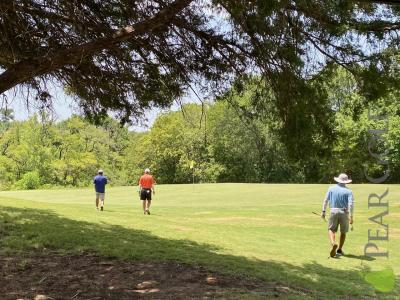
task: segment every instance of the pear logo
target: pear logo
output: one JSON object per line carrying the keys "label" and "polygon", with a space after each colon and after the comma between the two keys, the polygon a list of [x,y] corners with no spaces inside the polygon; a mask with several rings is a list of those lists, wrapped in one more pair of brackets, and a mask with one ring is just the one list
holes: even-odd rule
{"label": "pear logo", "polygon": [[383,293],[392,291],[395,285],[395,280],[396,278],[394,273],[392,269],[391,268],[387,268],[379,271],[371,271],[366,274],[364,278],[365,281],[373,286],[378,291]]}

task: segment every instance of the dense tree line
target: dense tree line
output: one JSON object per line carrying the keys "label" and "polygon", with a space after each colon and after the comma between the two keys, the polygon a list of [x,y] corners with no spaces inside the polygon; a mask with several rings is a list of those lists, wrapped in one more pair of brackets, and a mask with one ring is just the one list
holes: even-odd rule
{"label": "dense tree line", "polygon": [[[326,96],[326,120],[334,134],[328,139],[324,138],[319,129],[306,131],[294,138],[298,141],[298,149],[287,148],[281,119],[276,117],[276,110],[264,104],[274,95],[264,86],[262,79],[252,78],[243,86],[237,86],[213,103],[193,104],[184,105],[179,111],[172,111],[159,115],[149,131],[140,133],[130,131],[127,127],[110,118],[105,119],[101,125],[93,125],[83,117],[75,116],[61,122],[55,122],[44,113],[36,115],[25,121],[13,121],[13,111],[2,109],[0,121],[0,178],[1,188],[32,188],[51,186],[89,186],[98,167],[104,169],[112,185],[134,185],[144,168],[151,167],[159,183],[188,183],[192,181],[205,182],[329,182],[333,175],[343,171],[349,173],[356,182],[364,182],[366,165],[370,176],[380,176],[383,171],[368,151],[368,144],[371,137],[369,130],[388,126],[388,132],[383,135],[382,142],[374,145],[372,151],[385,154],[390,163],[392,182],[400,182],[400,104],[399,94],[395,89],[384,98],[380,98],[373,104],[367,102],[357,88],[357,82],[343,68],[327,67],[314,83]],[[318,127],[318,121],[301,115],[293,117],[295,122],[315,122],[303,128]],[[372,109],[388,116],[388,120],[374,121],[367,117]],[[263,105],[257,100],[264,97]],[[293,151],[303,153],[294,156]]]}
{"label": "dense tree line", "polygon": [[39,114],[25,121],[13,121],[9,119],[3,120],[1,125],[0,168],[2,188],[12,187],[29,188],[34,188],[45,185],[80,186],[86,186],[90,183],[96,168],[103,167],[114,181],[114,184],[122,184],[127,182],[126,176],[125,158],[131,135],[126,128],[120,127],[118,122],[109,119],[100,127],[92,126],[89,122],[78,116],[74,116],[67,120],[57,123],[53,122],[46,114]]}

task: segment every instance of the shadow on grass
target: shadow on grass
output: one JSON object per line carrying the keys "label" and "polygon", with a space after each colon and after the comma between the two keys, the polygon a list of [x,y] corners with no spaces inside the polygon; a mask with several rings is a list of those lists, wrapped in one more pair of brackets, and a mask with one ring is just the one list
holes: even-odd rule
{"label": "shadow on grass", "polygon": [[377,260],[373,257],[364,255],[359,255],[345,254],[344,256],[345,258],[356,259],[364,261],[372,261]]}
{"label": "shadow on grass", "polygon": [[[207,244],[201,244],[187,240],[173,240],[157,237],[146,231],[130,229],[115,225],[99,224],[77,221],[61,217],[50,211],[31,209],[22,209],[0,206],[0,252],[14,251],[26,251],[45,248],[62,252],[75,252],[91,251],[107,257],[113,257],[128,260],[153,261],[177,261],[195,265],[201,265],[215,271],[257,278],[270,283],[276,283],[289,286],[295,289],[303,290],[312,298],[341,298],[349,296],[358,297],[372,296],[382,298],[400,295],[398,284],[391,295],[376,294],[373,288],[363,280],[361,274],[369,269],[361,269],[338,270],[321,265],[315,262],[298,266],[276,261],[265,261],[218,253],[219,249],[215,246]],[[350,258],[363,259],[362,257],[346,255]]]}

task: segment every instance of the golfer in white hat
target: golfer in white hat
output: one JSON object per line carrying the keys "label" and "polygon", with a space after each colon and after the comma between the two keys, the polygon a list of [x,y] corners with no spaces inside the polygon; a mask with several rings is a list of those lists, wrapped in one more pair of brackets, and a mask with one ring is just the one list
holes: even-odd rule
{"label": "golfer in white hat", "polygon": [[[335,258],[336,254],[344,255],[342,250],[349,227],[349,223],[353,225],[353,209],[354,199],[352,191],[346,187],[346,184],[352,182],[347,175],[342,173],[338,177],[334,177],[334,179],[338,184],[329,188],[323,203],[322,216],[325,220],[325,214],[328,202],[330,207],[330,215],[328,225],[328,232],[330,241],[332,245],[330,256]],[[339,226],[341,232],[339,245],[336,244],[335,236]]]}

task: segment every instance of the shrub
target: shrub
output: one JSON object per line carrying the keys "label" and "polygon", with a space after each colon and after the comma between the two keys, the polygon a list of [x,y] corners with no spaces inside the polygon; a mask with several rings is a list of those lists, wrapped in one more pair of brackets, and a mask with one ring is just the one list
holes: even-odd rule
{"label": "shrub", "polygon": [[31,172],[25,173],[20,180],[16,183],[16,187],[20,189],[25,189],[30,190],[39,188],[41,184],[40,177],[37,171],[33,171]]}

